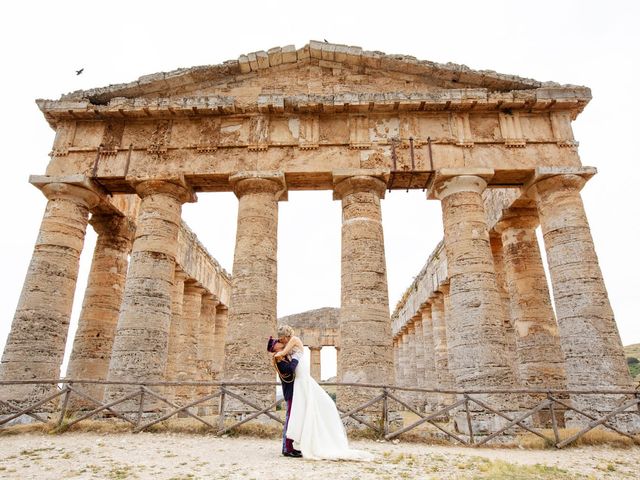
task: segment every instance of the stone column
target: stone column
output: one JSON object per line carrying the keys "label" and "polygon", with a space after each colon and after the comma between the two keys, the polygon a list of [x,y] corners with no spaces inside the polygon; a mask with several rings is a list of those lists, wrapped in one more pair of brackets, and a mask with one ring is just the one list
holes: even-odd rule
{"label": "stone column", "polygon": [[[447,390],[455,387],[449,368],[447,337],[447,328],[445,323],[444,300],[444,296],[442,292],[435,292],[431,302],[431,313],[433,332],[434,355],[437,385],[438,390]],[[451,397],[445,394],[438,395],[440,405],[446,404]]]}
{"label": "stone column", "polygon": [[408,340],[407,345],[408,349],[407,356],[408,376],[407,380],[410,387],[415,387],[417,383],[416,356],[416,325],[412,322],[407,325],[407,334]]}
{"label": "stone column", "polygon": [[504,327],[504,331],[507,348],[508,362],[512,367],[513,373],[517,380],[520,381],[516,358],[516,343],[513,325],[513,319],[511,315],[511,301],[506,281],[502,237],[498,232],[491,231],[490,234],[490,244],[493,257],[497,283],[503,309]]}
{"label": "stone column", "polygon": [[413,320],[415,331],[415,364],[416,380],[415,385],[418,387],[425,388],[425,346],[423,332],[422,315],[419,311],[418,314]]}
{"label": "stone column", "polygon": [[[214,381],[213,363],[213,359],[215,335],[215,324],[216,308],[219,302],[215,296],[205,291],[202,298],[198,329],[198,333],[196,338],[197,354],[197,377],[199,381],[209,382]],[[219,397],[215,397],[202,403],[198,404],[198,413],[201,415],[207,415],[218,414]],[[201,398],[215,392],[218,387],[202,385],[196,388],[197,397]]]}
{"label": "stone column", "polygon": [[202,301],[202,309],[200,314],[199,333],[197,339],[198,365],[199,367],[200,379],[204,381],[213,381],[213,363],[215,348],[216,348],[215,341],[216,310],[219,303],[216,297],[211,294],[204,294]]}
{"label": "stone column", "polygon": [[407,385],[407,327],[403,326],[399,333],[398,340],[398,385],[405,386]]}
{"label": "stone column", "polygon": [[[630,388],[632,383],[627,367],[622,345],[598,261],[581,197],[579,192],[587,180],[578,175],[560,174],[548,177],[542,177],[534,183],[530,190],[536,200],[545,246],[553,291],[562,349],[564,353],[567,385],[567,389],[598,388]],[[606,411],[611,409],[620,398],[578,396],[573,399],[577,407],[595,411]]]}
{"label": "stone column", "polygon": [[424,304],[420,310],[422,318],[421,322],[422,326],[424,370],[425,370],[424,384],[425,388],[435,388],[436,384],[436,370],[435,359],[433,325],[431,311],[431,304]]}
{"label": "stone column", "polygon": [[[416,330],[415,325],[410,319],[410,323],[407,326],[407,352],[406,356],[407,360],[407,378],[406,376],[407,387],[412,388],[416,387],[417,381],[416,358]],[[406,397],[410,404],[415,407],[417,396],[416,392],[406,392]]]}
{"label": "stone column", "polygon": [[174,275],[172,294],[170,331],[168,345],[168,352],[165,371],[165,378],[169,381],[177,381],[177,357],[182,347],[181,343],[183,335],[182,331],[183,327],[182,315],[184,298],[184,288],[187,275],[180,269],[176,267]]}
{"label": "stone column", "polygon": [[[129,219],[123,216],[102,214],[92,216],[90,222],[97,234],[97,239],[82,308],[67,371],[67,378],[76,379],[106,380],[116,327],[121,304],[128,265],[128,258],[136,225]],[[82,384],[75,387],[98,400],[102,400],[105,385],[93,384]],[[72,398],[72,408],[96,408],[95,404],[76,396]]]}
{"label": "stone column", "polygon": [[319,382],[321,378],[321,347],[309,347],[310,351],[310,371],[312,378]]}
{"label": "stone column", "polygon": [[[79,259],[84,241],[89,212],[99,201],[98,195],[89,189],[62,183],[51,183],[41,187],[48,200],[38,236],[0,364],[0,380],[58,379],[60,375],[60,368],[63,358],[79,265]],[[14,400],[23,405],[28,405],[55,391],[55,386],[17,385],[3,388],[2,400]]]}
{"label": "stone column", "polygon": [[395,374],[396,382],[399,380],[400,376],[399,372],[400,366],[400,335],[401,334],[397,333],[393,340],[394,362],[394,366],[395,366],[394,370]]}
{"label": "stone column", "polygon": [[501,233],[504,256],[504,269],[510,301],[510,310],[514,325],[517,354],[517,367],[519,380],[524,387],[540,387],[554,389],[565,389],[565,380],[564,363],[556,321],[552,306],[535,230],[538,224],[537,211],[530,209],[513,209],[505,212],[502,219],[496,226],[496,230]]}
{"label": "stone column", "polygon": [[[273,381],[273,372],[265,347],[268,337],[275,334],[277,318],[276,312],[277,296],[277,242],[278,202],[286,192],[283,174],[238,173],[229,178],[239,202],[236,243],[232,278],[231,297],[229,308],[229,325],[226,338],[225,379],[231,381]],[[272,387],[251,387],[237,390],[242,397],[264,407],[274,399],[275,391]],[[229,409],[239,411],[250,410],[248,406],[236,400],[229,399]]]}
{"label": "stone column", "polygon": [[[169,330],[168,348],[167,359],[165,365],[165,380],[174,382],[178,380],[178,355],[182,348],[181,342],[183,337],[182,330],[184,326],[182,319],[182,315],[184,296],[184,287],[187,276],[176,264],[173,282],[171,312],[171,318]],[[172,400],[176,399],[177,386],[170,386],[165,389],[165,394]]]}
{"label": "stone column", "polygon": [[[334,199],[342,199],[342,251],[341,274],[341,305],[340,316],[341,344],[340,359],[342,376],[339,380],[344,382],[379,383],[385,384],[394,383],[393,357],[384,245],[380,200],[384,195],[386,183],[378,177],[359,175],[334,175]],[[341,406],[347,410],[367,401],[371,396],[369,392],[347,389],[337,390]]]}
{"label": "stone column", "polygon": [[[409,338],[407,330],[407,325],[404,325],[401,331],[399,341],[399,355],[400,365],[398,370],[399,372],[399,376],[396,383],[401,386],[407,387],[409,384],[408,359],[408,353],[409,349],[408,346]],[[398,394],[401,399],[406,402],[409,400],[407,392],[403,391],[399,391]]]}
{"label": "stone column", "polygon": [[[420,388],[425,388],[425,373],[424,342],[422,322],[422,315],[419,311],[417,315],[413,319],[414,331],[414,357],[415,387]],[[423,408],[426,402],[426,395],[421,392],[415,392],[414,404],[419,410]]]}
{"label": "stone column", "polygon": [[[204,289],[193,280],[187,280],[184,285],[183,303],[181,320],[182,326],[180,330],[181,337],[180,344],[180,348],[177,353],[176,360],[176,366],[177,380],[183,382],[194,382],[200,380],[200,376],[197,369],[198,349],[197,334],[198,334]],[[197,388],[192,386],[181,386],[176,389],[176,399],[182,404],[187,403],[194,399]]]}
{"label": "stone column", "polygon": [[[123,302],[118,322],[109,370],[108,379],[112,381],[128,381],[147,382],[163,380],[166,366],[172,307],[173,286],[178,233],[181,221],[181,204],[194,199],[193,192],[181,181],[147,180],[136,185],[136,190],[141,199],[136,231],[125,288]],[[114,400],[131,391],[134,387],[118,385],[111,385],[106,388],[105,400]],[[136,401],[121,404],[124,409],[137,409]],[[149,400],[148,408],[158,408],[158,404]]]}
{"label": "stone column", "polygon": [[[496,280],[495,270],[482,198],[481,194],[487,184],[482,177],[474,175],[456,174],[448,177],[442,176],[436,180],[435,193],[441,201],[443,215],[445,244],[450,288],[451,314],[447,316],[447,344],[449,352],[449,367],[458,387],[467,389],[476,388],[508,388],[516,385],[512,369],[508,362],[508,352],[504,332],[504,311]],[[498,408],[514,407],[506,396],[491,396],[491,403]]]}
{"label": "stone column", "polygon": [[[436,371],[435,354],[433,340],[433,326],[431,318],[431,305],[427,303],[420,308],[420,312],[422,329],[422,349],[423,351],[422,360],[424,371],[422,382],[422,387],[432,389],[438,388],[438,372]],[[433,393],[428,393],[423,395],[423,402],[422,406],[427,410],[436,407],[438,403],[438,396]]]}
{"label": "stone column", "polygon": [[214,379],[219,381],[220,373],[224,371],[225,357],[225,350],[228,314],[228,307],[219,304],[216,310],[214,336],[213,368]]}

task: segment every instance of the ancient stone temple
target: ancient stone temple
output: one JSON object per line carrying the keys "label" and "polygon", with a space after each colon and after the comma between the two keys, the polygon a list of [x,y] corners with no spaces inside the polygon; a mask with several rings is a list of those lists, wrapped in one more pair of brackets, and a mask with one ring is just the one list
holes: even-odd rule
{"label": "ancient stone temple", "polygon": [[[288,325],[292,327],[297,335],[301,338],[303,344],[309,348],[310,362],[310,372],[312,377],[318,381],[321,381],[321,351],[323,347],[335,347],[337,353],[340,348],[339,340],[340,336],[339,331],[340,309],[334,308],[323,308],[279,318],[278,325]],[[341,365],[337,365],[338,373]]]}
{"label": "ancient stone temple", "polygon": [[[342,207],[341,306],[337,322],[339,381],[477,389],[523,385],[559,388],[630,386],[620,341],[579,191],[597,171],[581,164],[570,124],[592,98],[588,88],[534,80],[327,43],[311,42],[300,49],[290,46],[252,53],[224,63],[149,75],[130,83],[70,93],[57,100],[36,101],[56,135],[47,170],[30,180],[48,198],[42,223],[0,368],[0,379],[56,378],[59,374],[84,235],[89,222],[99,235],[69,374],[144,383],[165,378],[200,378],[205,365],[228,380],[273,381],[263,342],[276,328],[278,206],[291,190],[332,190]],[[381,204],[388,190],[427,189],[426,201],[440,201],[445,236],[390,318]],[[203,194],[233,190],[240,202],[232,279],[213,262],[181,221],[181,206]],[[274,392],[254,388],[241,394],[259,405],[267,404]],[[551,282],[548,286],[535,229],[541,226]],[[347,408],[363,400],[356,393],[337,392]],[[125,393],[125,387],[111,385],[104,393],[106,400]],[[16,387],[16,397],[41,395]],[[447,399],[436,394],[428,401],[436,406]],[[610,408],[605,402],[586,406],[599,411]]]}

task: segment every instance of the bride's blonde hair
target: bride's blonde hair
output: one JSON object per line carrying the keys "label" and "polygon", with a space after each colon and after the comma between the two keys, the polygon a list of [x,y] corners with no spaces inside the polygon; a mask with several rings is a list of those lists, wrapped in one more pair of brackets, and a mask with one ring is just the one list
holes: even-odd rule
{"label": "bride's blonde hair", "polygon": [[280,325],[277,329],[277,334],[279,338],[286,337],[292,337],[294,334],[294,330],[291,326],[287,325]]}

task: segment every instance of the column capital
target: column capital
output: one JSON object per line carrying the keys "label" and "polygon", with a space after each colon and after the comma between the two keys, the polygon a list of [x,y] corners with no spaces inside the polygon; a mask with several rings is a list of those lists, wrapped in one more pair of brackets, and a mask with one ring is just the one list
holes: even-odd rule
{"label": "column capital", "polygon": [[568,188],[581,190],[585,183],[597,173],[596,167],[537,167],[532,175],[523,186],[523,192],[528,192],[536,189],[532,187],[547,189],[561,189]]}
{"label": "column capital", "polygon": [[194,294],[199,294],[204,295],[207,291],[200,283],[195,280],[187,279],[184,284],[184,289],[185,293]]}
{"label": "column capital", "polygon": [[426,315],[430,315],[431,313],[431,303],[428,301],[420,305],[419,311],[422,317]]}
{"label": "column capital", "polygon": [[445,168],[436,171],[432,176],[429,182],[427,197],[429,199],[437,199],[441,200],[454,193],[465,191],[470,191],[482,193],[494,175],[494,170],[489,168]]}
{"label": "column capital", "polygon": [[373,170],[352,169],[338,170],[333,171],[333,177],[334,191],[333,200],[341,200],[345,195],[362,192],[373,192],[377,194],[379,198],[384,198],[389,174],[388,170]]}
{"label": "column capital", "polygon": [[177,265],[176,265],[174,273],[174,280],[177,279],[180,281],[185,282],[188,277],[188,275]]}
{"label": "column capital", "polygon": [[135,189],[137,194],[142,198],[156,194],[164,194],[173,197],[182,203],[192,203],[197,201],[196,195],[190,186],[186,182],[183,176],[171,178],[148,178],[144,179],[136,178],[126,178],[132,184]]}
{"label": "column capital", "polygon": [[106,191],[88,177],[84,175],[51,176],[47,175],[32,175],[28,178],[30,183],[42,191],[45,196],[50,200],[54,198],[67,198],[74,201],[80,201],[85,204],[88,208],[92,209],[99,204],[108,204],[107,195]]}
{"label": "column capital", "polygon": [[205,288],[205,292],[203,295],[203,303],[206,303],[212,306],[212,308],[217,308],[217,307],[220,303],[219,299],[216,295],[211,293]]}
{"label": "column capital", "polygon": [[233,188],[234,193],[239,198],[246,194],[255,193],[270,193],[274,195],[277,201],[285,201],[288,199],[287,194],[287,187],[285,177],[283,173],[279,171],[242,171],[229,176],[229,182]]}
{"label": "column capital", "polygon": [[89,222],[92,226],[98,235],[109,235],[123,237],[132,242],[135,233],[136,225],[132,220],[125,216],[114,214],[104,214],[93,214],[90,219]]}
{"label": "column capital", "polygon": [[538,213],[536,208],[509,208],[503,210],[502,218],[498,221],[494,227],[495,231],[500,234],[505,230],[514,228],[519,229],[535,229],[539,223]]}
{"label": "column capital", "polygon": [[432,306],[435,301],[442,301],[444,295],[448,294],[450,290],[450,284],[448,283],[443,283],[445,284],[440,284],[437,288],[432,294],[430,298]]}
{"label": "column capital", "polygon": [[40,187],[41,190],[48,200],[62,199],[66,199],[81,203],[91,210],[100,203],[100,196],[94,191],[83,187],[70,184],[53,182],[45,184]]}

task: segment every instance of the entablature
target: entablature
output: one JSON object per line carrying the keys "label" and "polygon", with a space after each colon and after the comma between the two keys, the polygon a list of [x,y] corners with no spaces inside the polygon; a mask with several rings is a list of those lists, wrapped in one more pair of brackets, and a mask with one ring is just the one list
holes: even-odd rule
{"label": "entablature", "polygon": [[92,103],[89,99],[67,100],[37,100],[37,104],[53,128],[61,120],[88,120],[115,119],[195,117],[217,115],[233,115],[255,113],[363,113],[398,112],[458,111],[561,110],[571,111],[573,118],[582,111],[591,98],[590,88],[582,87],[562,87],[558,86],[505,92],[493,91],[484,88],[464,89],[443,89],[425,92],[338,93],[329,95],[312,94],[308,95],[258,94],[255,102],[246,102],[233,96],[213,95],[176,98],[131,98],[119,97],[113,98],[105,105]]}
{"label": "entablature", "polygon": [[430,172],[442,168],[485,167],[496,170],[496,182],[507,184],[522,183],[536,166],[579,166],[580,162],[571,127],[572,112],[568,110],[515,111],[420,111],[347,113],[276,113],[232,115],[206,115],[168,119],[146,117],[123,119],[69,119],[58,122],[50,162],[47,168],[47,175],[85,175],[98,179],[107,191],[114,193],[132,193],[128,178],[144,178],[150,175],[184,176],[195,191],[230,191],[229,176],[238,171],[278,170],[284,173],[289,189],[332,189],[332,172],[341,169],[388,169],[391,173],[390,188],[425,188]]}

